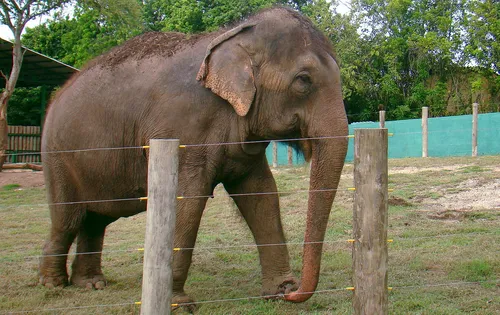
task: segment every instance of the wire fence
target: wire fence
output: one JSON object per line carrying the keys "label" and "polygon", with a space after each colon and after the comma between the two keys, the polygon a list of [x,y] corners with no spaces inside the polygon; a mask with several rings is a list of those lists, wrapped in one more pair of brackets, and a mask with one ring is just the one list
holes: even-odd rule
{"label": "wire fence", "polygon": [[[291,242],[272,244],[243,244],[210,246],[191,248],[174,248],[175,251],[197,250],[201,251],[214,250],[224,250],[278,246],[290,246],[314,244],[347,244],[352,243],[353,239],[346,239],[342,240],[327,240],[320,242]],[[95,252],[86,252],[51,255],[40,255],[11,258],[4,255],[0,256],[0,261],[9,262],[14,262],[17,260],[29,260],[38,259],[49,256],[67,256],[100,254],[134,252],[142,252],[145,248],[140,247],[136,248],[115,250],[106,250]],[[300,193],[321,193],[339,191],[355,191],[351,186],[346,188],[332,189],[302,190],[267,192],[260,192],[237,194],[224,194],[225,197],[256,196],[279,195],[284,195]],[[391,242],[417,241],[418,240],[453,237],[476,236],[496,237],[500,235],[498,232],[485,233],[472,232],[468,233],[441,234],[413,237],[396,237],[389,240]],[[104,307],[114,307],[132,305],[140,305],[140,302],[125,302],[127,303],[105,304],[82,306],[40,309],[16,311],[9,311],[1,314],[17,314],[39,312],[50,312],[77,309],[88,309]],[[134,201],[147,201],[147,197],[128,198],[61,202],[56,203],[24,204],[8,206],[6,207],[19,206],[29,207],[69,205],[89,203],[100,203]],[[497,283],[499,279],[491,280],[468,282],[456,282],[437,284],[419,285],[397,286],[391,288],[395,289],[433,288],[448,286],[475,285],[483,283]],[[131,146],[127,147],[82,149],[42,152],[39,154],[73,153],[111,150],[148,149],[148,146]],[[270,142],[266,141],[227,142],[204,144],[186,144],[179,146],[183,149],[194,147],[231,145],[242,144]],[[240,298],[209,300],[190,303],[188,304],[201,304],[230,302],[263,298],[262,296],[253,296]],[[298,138],[281,140],[279,141],[293,141],[316,140],[348,138],[353,136],[346,137],[337,137]],[[347,287],[345,288],[335,288],[315,291],[314,293],[323,293],[344,292],[353,288]],[[191,196],[177,196],[177,200],[203,198],[213,198],[215,195],[195,195]],[[282,298],[282,294],[276,295],[264,296],[264,298]],[[441,131],[431,131],[428,133],[437,132],[455,132],[460,130],[445,130]],[[184,304],[176,304],[175,307],[184,306]]]}
{"label": "wire fence", "polygon": [[[107,308],[127,306],[140,306],[142,302],[138,301],[128,302],[108,304],[87,305],[67,307],[51,308],[42,308],[38,309],[14,311],[2,312],[1,314],[16,314],[39,313],[62,311],[78,310],[100,308]],[[489,283],[495,283],[500,284],[500,279],[494,279],[496,280],[472,281],[466,281],[432,284],[412,285],[408,285],[389,287],[389,291],[393,292],[397,290],[418,289],[432,288],[449,287],[466,286],[479,285]],[[284,297],[284,294],[274,294],[276,295],[250,296],[238,298],[218,299],[213,300],[195,301],[187,303],[180,303],[172,304],[172,307],[192,306],[216,303],[225,303],[243,301],[248,301],[260,299],[280,299]],[[354,290],[354,288],[347,286],[345,287],[311,291],[302,293],[303,294],[317,294],[340,293],[349,292]]]}
{"label": "wire fence", "polygon": [[[187,248],[179,247],[172,248],[175,251],[208,251],[234,249],[243,249],[264,247],[287,246],[301,246],[315,244],[322,244],[326,245],[337,244],[351,244],[356,240],[348,238],[338,240],[328,240],[313,242],[290,242],[261,244],[240,244],[228,245],[208,246],[186,247]],[[21,257],[8,257],[10,253],[6,251],[1,253],[0,260],[2,262],[10,262],[35,260],[46,257],[58,257],[83,255],[102,254],[111,254],[133,252],[143,252],[144,250],[143,243],[132,248],[86,252],[70,252],[65,254],[36,255]],[[435,239],[457,237],[465,237],[472,236],[476,237],[483,236],[488,236],[500,237],[500,232],[469,232],[467,233],[437,234],[438,235],[409,237],[393,237],[388,239],[389,243],[408,241],[413,241],[429,239]]]}
{"label": "wire fence", "polygon": [[[328,140],[337,139],[354,138],[354,135],[350,135],[346,136],[334,136],[312,137],[290,138],[285,139],[265,140],[243,141],[196,144],[182,144],[178,147],[182,149],[202,147],[227,146],[228,145],[256,144],[275,142],[284,142],[282,143],[292,142],[318,140]],[[58,150],[37,152],[21,153],[17,153],[1,154],[5,156],[40,155],[71,153],[89,152],[104,151],[148,149],[149,145],[141,145],[137,146],[123,146],[111,147],[89,148]],[[429,134],[436,133],[469,132],[472,130],[463,128],[461,129],[432,130],[428,131]],[[408,135],[422,134],[422,131],[417,131],[413,132],[404,132],[392,133],[388,136],[393,137]],[[500,128],[478,128],[478,131],[500,131]]]}

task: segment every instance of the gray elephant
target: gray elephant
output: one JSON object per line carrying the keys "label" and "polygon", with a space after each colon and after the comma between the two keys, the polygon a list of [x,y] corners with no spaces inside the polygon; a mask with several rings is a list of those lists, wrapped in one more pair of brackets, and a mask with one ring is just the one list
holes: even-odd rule
{"label": "gray elephant", "polygon": [[[178,138],[182,144],[208,144],[234,142],[247,142],[235,145],[198,146],[180,150],[178,195],[187,196],[207,196],[212,194],[215,186],[221,183],[230,194],[276,192],[277,188],[265,155],[268,142],[248,143],[248,141],[299,138],[310,138],[298,143],[306,159],[311,161],[310,190],[317,191],[309,194],[301,284],[292,276],[287,246],[258,246],[264,295],[283,293],[287,301],[301,302],[307,300],[318,284],[323,239],[347,149],[347,122],[342,96],[339,69],[329,41],[309,20],[293,10],[280,7],[264,10],[233,28],[207,34],[187,36],[177,33],[147,33],[131,40],[92,61],[78,74],[69,80],[52,101],[46,120],[42,142],[42,152],[77,150],[91,148],[113,148],[142,146],[156,138]],[[71,284],[100,289],[107,284],[101,269],[101,254],[106,226],[121,217],[131,216],[146,210],[146,203],[134,200],[117,202],[85,203],[70,203],[74,201],[101,200],[143,197],[147,191],[147,149],[121,149],[48,153],[43,155],[44,170],[52,223],[40,266],[40,283],[48,287]],[[258,244],[286,243],[280,216],[278,195],[234,196],[234,200]],[[207,198],[178,200],[174,247],[193,248]],[[184,287],[192,257],[192,250],[175,251],[173,266],[173,303],[187,303],[192,301],[185,292]],[[66,268],[67,252],[76,237],[77,252],[98,252],[74,257],[69,282]]]}

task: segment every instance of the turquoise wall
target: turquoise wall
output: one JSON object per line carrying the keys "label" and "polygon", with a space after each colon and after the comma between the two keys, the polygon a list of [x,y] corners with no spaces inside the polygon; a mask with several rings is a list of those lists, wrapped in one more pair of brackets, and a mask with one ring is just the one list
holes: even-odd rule
{"label": "turquoise wall", "polygon": [[[288,165],[288,145],[284,143],[280,142],[278,142],[277,149],[278,165]],[[300,164],[302,164],[306,161],[305,160],[301,154],[297,154],[294,150],[293,153],[292,158],[294,166],[295,165]],[[268,159],[270,165],[272,165],[273,156],[272,147],[273,147],[272,143],[267,147],[266,151],[266,155]]]}
{"label": "turquoise wall", "polygon": [[[470,156],[472,152],[472,115],[428,118],[428,157],[457,156]],[[393,136],[389,137],[389,158],[422,157],[422,138],[421,119],[413,119],[411,120],[387,121],[385,126]],[[478,155],[491,155],[500,154],[500,113],[478,114]],[[362,122],[349,124],[349,134],[354,134],[354,129],[363,128],[379,128],[379,122]],[[286,144],[278,143],[278,165],[287,165],[287,149]],[[350,138],[346,161],[353,161],[354,139]],[[269,145],[266,152],[270,164],[272,164],[272,145]],[[300,164],[305,161],[294,153],[294,164]]]}

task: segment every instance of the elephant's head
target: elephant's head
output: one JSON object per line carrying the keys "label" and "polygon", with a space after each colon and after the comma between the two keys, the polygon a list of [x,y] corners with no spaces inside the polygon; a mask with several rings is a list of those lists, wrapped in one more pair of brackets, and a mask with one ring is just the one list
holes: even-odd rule
{"label": "elephant's head", "polygon": [[[339,68],[328,39],[314,27],[310,21],[294,11],[283,8],[275,8],[264,11],[245,23],[220,35],[211,42],[197,78],[208,88],[232,105],[242,123],[242,140],[301,138],[313,138],[298,143],[307,160],[311,160],[310,188],[303,260],[302,276],[300,289],[285,296],[288,301],[301,302],[307,300],[316,288],[319,275],[322,246],[329,215],[342,169],[347,149],[347,121],[342,96]],[[258,148],[247,146],[243,148],[249,153]]]}

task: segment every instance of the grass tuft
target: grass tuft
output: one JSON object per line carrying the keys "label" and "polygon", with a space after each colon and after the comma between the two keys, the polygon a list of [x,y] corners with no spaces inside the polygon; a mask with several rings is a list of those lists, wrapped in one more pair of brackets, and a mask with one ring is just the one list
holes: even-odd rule
{"label": "grass tuft", "polygon": [[22,186],[18,184],[7,184],[9,185],[4,185],[2,188],[3,191],[9,191],[13,190],[18,189]]}
{"label": "grass tuft", "polygon": [[457,263],[453,268],[450,274],[453,278],[456,278],[465,281],[479,281],[492,280],[493,270],[493,266],[488,261],[481,259],[475,259],[475,260]]}

